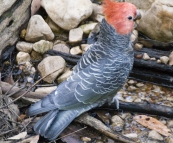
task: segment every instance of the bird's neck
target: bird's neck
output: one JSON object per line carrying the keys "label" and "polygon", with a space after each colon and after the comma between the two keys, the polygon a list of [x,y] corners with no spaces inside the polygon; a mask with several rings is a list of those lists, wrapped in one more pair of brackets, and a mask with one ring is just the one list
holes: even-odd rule
{"label": "bird's neck", "polygon": [[116,32],[116,30],[110,25],[109,25],[105,19],[103,19],[100,25],[100,33],[98,39],[98,43],[103,47],[107,49],[107,48],[112,50],[121,51],[127,50],[128,46],[129,48],[130,41],[130,37],[131,33],[124,35],[122,35]]}

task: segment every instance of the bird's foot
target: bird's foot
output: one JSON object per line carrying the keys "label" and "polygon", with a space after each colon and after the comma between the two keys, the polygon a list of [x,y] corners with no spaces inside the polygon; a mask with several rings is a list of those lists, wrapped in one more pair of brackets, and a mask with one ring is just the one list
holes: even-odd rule
{"label": "bird's foot", "polygon": [[111,102],[110,103],[110,104],[115,103],[116,105],[116,109],[119,110],[119,101],[117,97],[115,96],[114,96]]}

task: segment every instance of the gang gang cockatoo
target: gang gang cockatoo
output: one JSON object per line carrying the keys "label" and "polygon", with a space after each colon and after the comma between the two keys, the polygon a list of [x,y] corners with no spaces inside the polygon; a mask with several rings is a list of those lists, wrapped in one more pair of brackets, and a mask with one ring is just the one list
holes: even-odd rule
{"label": "gang gang cockatoo", "polygon": [[[138,13],[136,7],[132,4],[125,2],[120,3],[107,0],[103,0],[103,10],[105,17],[102,21],[100,25],[100,32],[97,40],[85,53],[81,58],[77,64],[71,76],[57,87],[56,89],[44,98],[30,107],[27,114],[30,116],[36,115],[41,113],[48,112],[46,115],[35,124],[34,129],[36,133],[41,135],[50,140],[56,139],[65,128],[77,117],[83,113],[93,108],[101,106],[106,102],[113,99],[114,95],[116,95],[117,91],[123,86],[131,70],[133,65],[134,55],[132,46],[132,42],[130,40],[131,33],[134,28],[135,24],[134,20],[138,17]],[[119,103],[117,99],[113,100],[118,104]]]}

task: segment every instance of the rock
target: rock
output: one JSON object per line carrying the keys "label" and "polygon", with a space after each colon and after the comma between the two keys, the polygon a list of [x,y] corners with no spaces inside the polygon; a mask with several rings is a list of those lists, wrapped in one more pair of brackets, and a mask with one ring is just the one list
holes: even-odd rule
{"label": "rock", "polygon": [[136,102],[138,102],[139,103],[143,101],[139,98],[137,98],[133,101]]}
{"label": "rock", "polygon": [[167,127],[168,126],[169,128],[173,128],[173,120],[172,120],[168,121]]}
{"label": "rock", "polygon": [[33,51],[34,50],[39,53],[42,54],[43,54],[47,51],[53,48],[53,43],[48,41],[43,40],[39,40],[41,41],[34,43],[33,47]]}
{"label": "rock", "polygon": [[19,41],[16,45],[17,50],[22,52],[31,53],[33,46],[33,44],[31,43],[23,42]]}
{"label": "rock", "polygon": [[150,131],[148,136],[153,139],[162,141],[163,139],[163,138],[159,133],[154,130],[153,130],[151,131]]}
{"label": "rock", "polygon": [[121,113],[119,116],[123,119],[127,119],[132,117],[133,116],[129,113]]}
{"label": "rock", "polygon": [[86,137],[82,137],[81,140],[85,143],[92,141],[91,140],[91,138]]}
{"label": "rock", "polygon": [[131,85],[132,86],[129,86],[127,90],[130,91],[136,91],[138,89],[136,87]]}
{"label": "rock", "polygon": [[69,42],[73,44],[74,43],[78,43],[82,41],[83,35],[83,30],[81,28],[78,28],[70,30],[69,35]]}
{"label": "rock", "polygon": [[136,81],[132,80],[130,80],[129,79],[128,84],[132,85],[136,83]]}
{"label": "rock", "polygon": [[52,1],[42,0],[41,3],[41,4],[44,8],[51,19],[60,27],[66,30],[70,30],[78,26],[80,22],[89,17],[92,13],[92,2],[89,0],[53,0]]}
{"label": "rock", "polygon": [[26,35],[25,38],[26,41],[35,42],[36,42],[43,39],[46,40],[52,40],[54,39],[54,35],[49,26],[48,25],[40,15],[35,15],[31,17],[28,24],[27,29]]}
{"label": "rock", "polygon": [[31,59],[36,61],[41,60],[43,59],[42,55],[37,52],[33,50],[32,49],[31,55]]}
{"label": "rock", "polygon": [[134,47],[135,47],[136,50],[141,50],[143,48],[143,44],[137,43],[136,43]]}
{"label": "rock", "polygon": [[169,65],[172,66],[173,64],[173,50],[169,56]]}
{"label": "rock", "polygon": [[69,54],[70,50],[70,48],[64,43],[57,43],[59,44],[55,44],[53,47],[53,50],[62,52],[67,53]]}
{"label": "rock", "polygon": [[159,59],[158,58],[157,63],[161,63],[161,60]]}
{"label": "rock", "polygon": [[146,60],[150,60],[150,58],[148,54],[146,53],[143,54],[143,59]]}
{"label": "rock", "polygon": [[24,39],[26,34],[26,29],[23,29],[20,33],[20,38]]}
{"label": "rock", "polygon": [[66,80],[72,73],[72,71],[70,70],[68,70],[62,74],[57,80],[58,83],[60,83]]}
{"label": "rock", "polygon": [[126,0],[133,3],[138,7],[136,8],[141,9],[142,17],[138,24],[137,29],[138,30],[150,38],[154,40],[165,42],[172,42],[173,40],[173,26],[172,22],[173,18],[173,13],[172,9],[173,5],[173,1],[168,0],[162,1],[164,0],[150,0],[144,1],[130,0]]}
{"label": "rock", "polygon": [[131,133],[129,134],[125,134],[123,135],[129,138],[137,138],[139,136],[135,133]]}
{"label": "rock", "polygon": [[130,38],[132,42],[136,42],[138,39],[138,31],[137,30],[133,30]]}
{"label": "rock", "polygon": [[81,29],[83,30],[84,34],[89,34],[95,27],[98,23],[94,22],[93,23],[85,24],[80,26]]}
{"label": "rock", "polygon": [[123,126],[124,126],[124,122],[119,116],[115,115],[111,118],[111,119],[112,122],[111,127],[114,131],[118,131],[122,130]]}
{"label": "rock", "polygon": [[140,88],[144,86],[144,84],[142,83],[137,83],[136,86]]}
{"label": "rock", "polygon": [[133,96],[132,96],[128,96],[125,98],[125,102],[132,102],[137,98]]}
{"label": "rock", "polygon": [[161,64],[162,63],[167,64],[169,60],[170,59],[166,56],[164,56],[160,57]]}
{"label": "rock", "polygon": [[[52,73],[51,75],[48,76],[43,79],[45,81],[49,83],[51,83],[55,80],[57,76],[61,74],[64,70],[66,66],[66,62],[65,61],[62,57],[58,56],[51,56],[47,57],[41,61],[38,65],[38,71],[40,72],[41,76],[42,77],[43,77],[51,73]],[[55,72],[53,71],[57,71]],[[55,73],[53,73],[51,72],[53,72]]]}
{"label": "rock", "polygon": [[16,57],[17,62],[18,64],[23,63],[31,61],[29,60],[31,59],[29,54],[24,52],[19,52]]}
{"label": "rock", "polygon": [[156,60],[155,56],[154,58],[150,58],[150,60],[155,61]]}
{"label": "rock", "polygon": [[173,143],[173,137],[167,137],[165,141],[168,143]]}
{"label": "rock", "polygon": [[60,34],[64,32],[65,31],[61,28],[54,22],[48,17],[47,17],[45,21],[46,21],[46,22],[49,26],[53,32],[58,33]]}
{"label": "rock", "polygon": [[91,17],[94,21],[101,22],[98,17],[103,17],[103,13],[102,6],[94,3],[92,3],[93,12],[92,13]]}
{"label": "rock", "polygon": [[104,17],[103,15],[97,14],[95,18],[93,19],[96,21],[101,23]]}
{"label": "rock", "polygon": [[70,54],[75,55],[83,54],[82,53],[82,51],[79,46],[75,46],[77,47],[72,47],[70,50]]}
{"label": "rock", "polygon": [[36,71],[32,64],[30,62],[26,62],[22,64],[18,67],[26,74],[24,75],[33,75]]}
{"label": "rock", "polygon": [[90,44],[81,44],[81,48],[83,52],[83,53],[87,51],[90,47]]}
{"label": "rock", "polygon": [[49,94],[57,88],[57,86],[53,86],[49,87],[40,87],[35,90],[35,92],[46,94]]}

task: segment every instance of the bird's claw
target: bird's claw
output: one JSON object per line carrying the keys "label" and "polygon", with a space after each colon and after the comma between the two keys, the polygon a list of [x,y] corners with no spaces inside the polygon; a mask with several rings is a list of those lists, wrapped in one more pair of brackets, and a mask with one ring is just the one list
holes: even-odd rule
{"label": "bird's claw", "polygon": [[114,96],[110,104],[115,103],[116,105],[116,109],[119,110],[119,101],[117,97],[115,96]]}

